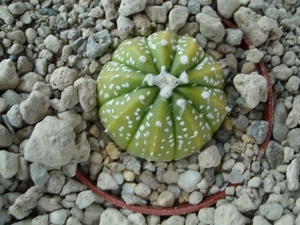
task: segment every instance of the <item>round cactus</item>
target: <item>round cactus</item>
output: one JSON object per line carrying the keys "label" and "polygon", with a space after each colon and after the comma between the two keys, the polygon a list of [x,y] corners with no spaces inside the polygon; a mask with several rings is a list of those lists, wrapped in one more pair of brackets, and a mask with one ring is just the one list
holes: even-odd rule
{"label": "round cactus", "polygon": [[221,66],[202,50],[194,38],[187,36],[180,36],[168,30],[154,33],[148,37],[137,37],[133,39],[123,41],[113,54],[111,60],[103,66],[97,81],[98,95],[99,116],[107,132],[117,145],[131,154],[152,161],[168,161],[182,159],[200,150],[202,146],[210,140],[213,134],[220,126],[226,114],[226,99],[223,89],[224,85],[223,72]]}

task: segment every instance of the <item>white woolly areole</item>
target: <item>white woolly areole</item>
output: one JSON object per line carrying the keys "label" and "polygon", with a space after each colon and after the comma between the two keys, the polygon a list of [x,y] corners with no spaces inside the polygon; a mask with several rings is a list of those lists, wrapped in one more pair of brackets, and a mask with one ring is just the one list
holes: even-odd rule
{"label": "white woolly areole", "polygon": [[180,117],[182,115],[186,107],[186,101],[183,99],[178,99],[176,103],[179,108],[180,106],[181,111],[180,109]]}
{"label": "white woolly areole", "polygon": [[146,61],[146,57],[145,56],[141,56],[140,55],[139,60],[141,63],[145,63]]}
{"label": "white woolly areole", "polygon": [[181,55],[180,58],[180,63],[184,65],[187,65],[189,63],[189,59],[187,55]]}
{"label": "white woolly areole", "polygon": [[162,39],[160,42],[161,46],[166,46],[168,43],[169,42],[165,39]]}
{"label": "white woolly areole", "polygon": [[188,77],[185,71],[180,74],[179,78],[178,78],[170,74],[165,70],[165,66],[161,66],[161,71],[159,75],[147,74],[143,82],[145,82],[150,86],[154,86],[154,85],[160,88],[160,94],[163,99],[168,99],[172,94],[173,89],[177,87],[179,85],[188,83]]}

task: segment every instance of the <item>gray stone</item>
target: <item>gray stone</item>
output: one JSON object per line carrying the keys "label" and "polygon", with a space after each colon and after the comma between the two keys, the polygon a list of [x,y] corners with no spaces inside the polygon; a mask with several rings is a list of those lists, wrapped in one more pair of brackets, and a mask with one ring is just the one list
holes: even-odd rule
{"label": "gray stone", "polygon": [[216,145],[212,145],[202,150],[199,154],[198,158],[199,162],[199,166],[203,168],[207,168],[216,167],[220,165],[221,161],[221,156],[218,149]]}
{"label": "gray stone", "polygon": [[141,166],[141,162],[135,157],[128,155],[129,156],[125,156],[123,160],[123,165],[124,165],[126,169],[131,170],[136,174],[138,175],[140,174]]}
{"label": "gray stone", "polygon": [[[83,215],[83,219],[79,219],[85,224],[99,224],[101,215],[104,210],[98,203],[92,203],[91,205],[86,208],[85,209]],[[79,217],[77,216],[76,216],[77,218]]]}
{"label": "gray stone", "polygon": [[265,42],[269,35],[268,31],[261,30],[258,25],[258,21],[260,20],[262,16],[258,14],[257,14],[249,8],[244,7],[240,7],[234,14],[234,19],[238,27],[243,31],[244,35],[246,35],[250,41],[254,46],[258,46]]}
{"label": "gray stone", "polygon": [[49,214],[49,222],[53,224],[56,224],[61,225],[65,224],[65,222],[68,216],[68,210],[64,209],[61,209],[54,211]]}
{"label": "gray stone", "polygon": [[299,140],[300,134],[300,128],[297,128],[290,130],[287,135],[286,140],[287,144],[292,148],[293,148],[295,152],[299,152],[300,146],[300,138]]}
{"label": "gray stone", "polygon": [[45,215],[41,215],[37,216],[32,219],[32,224],[30,225],[48,225],[49,223],[49,215],[47,214]]}
{"label": "gray stone", "polygon": [[50,176],[45,186],[48,193],[55,194],[59,194],[61,191],[65,183],[66,178],[65,177],[62,171],[58,170],[53,170],[49,172],[49,176]]}
{"label": "gray stone", "polygon": [[275,66],[272,70],[272,72],[277,79],[284,81],[288,80],[288,79],[293,73],[292,69],[287,66],[288,65],[282,64],[281,65]]}
{"label": "gray stone", "polygon": [[24,13],[26,9],[27,9],[25,4],[22,2],[14,2],[16,3],[12,3],[8,6],[8,10],[14,15],[20,15]]}
{"label": "gray stone", "polygon": [[75,147],[75,134],[72,128],[69,123],[58,119],[52,116],[47,116],[44,120],[38,123],[35,127],[30,138],[25,147],[24,152],[25,158],[29,161],[36,162],[52,167],[65,165],[70,161],[73,156]]}
{"label": "gray stone", "polygon": [[147,16],[143,14],[138,14],[133,17],[133,21],[134,25],[133,32],[135,36],[148,36],[150,35],[152,31],[152,27],[151,22]]}
{"label": "gray stone", "polygon": [[[0,62],[0,69],[1,67],[0,74],[0,90],[13,89],[18,85],[19,81],[19,77],[14,64],[12,60],[10,59],[5,59]],[[0,11],[1,13],[1,9]]]}
{"label": "gray stone", "polygon": [[259,103],[260,102],[264,102],[266,101],[268,96],[267,89],[267,83],[266,79],[262,76],[258,74],[254,73],[250,73],[252,74],[239,74],[235,76],[233,81],[234,85],[244,101],[246,106],[247,107],[251,109],[255,108]]}
{"label": "gray stone", "polygon": [[267,218],[269,220],[274,221],[280,218],[283,212],[283,208],[280,204],[276,202],[271,202],[273,203],[266,203],[259,206],[259,210],[260,214]]}
{"label": "gray stone", "polygon": [[67,87],[72,85],[78,77],[78,72],[74,70],[67,67],[61,67],[54,70],[50,77],[50,83],[52,88],[55,89],[63,90]]}
{"label": "gray stone", "polygon": [[300,108],[300,95],[298,95],[294,97],[293,106],[292,104],[292,109],[289,113],[287,118],[286,119],[285,123],[288,128],[294,128],[298,125],[299,125],[300,120],[300,116],[299,112]]}
{"label": "gray stone", "polygon": [[219,18],[214,17],[206,14],[204,13],[200,13],[196,15],[196,20],[200,25],[200,31],[202,34],[204,36],[216,42],[221,42],[223,38],[225,35],[226,31]]}
{"label": "gray stone", "polygon": [[132,213],[130,214],[129,214],[127,218],[130,222],[133,225],[147,225],[146,220],[143,214],[139,213]]}
{"label": "gray stone", "polygon": [[218,11],[223,17],[227,18],[227,19],[232,17],[234,12],[240,7],[240,4],[238,0],[227,1],[225,0],[217,0],[217,7]]}
{"label": "gray stone", "polygon": [[50,177],[47,171],[43,165],[33,162],[35,163],[30,164],[30,174],[31,178],[37,187],[42,188],[47,181],[48,181]]}
{"label": "gray stone", "polygon": [[4,22],[6,24],[12,24],[14,20],[14,17],[13,16],[8,9],[9,8],[5,5],[1,5],[0,8],[0,17]]}
{"label": "gray stone", "polygon": [[77,205],[79,209],[83,209],[86,208],[92,204],[96,199],[96,197],[94,193],[90,190],[86,190],[81,192],[77,195],[77,196],[75,204]]}
{"label": "gray stone", "polygon": [[201,222],[205,224],[213,224],[214,220],[214,218],[215,208],[213,207],[208,207],[200,209],[198,213],[198,217],[200,221]]}
{"label": "gray stone", "polygon": [[254,216],[252,221],[253,223],[253,225],[271,225],[271,223],[261,215],[258,215]]}
{"label": "gray stone", "polygon": [[150,186],[149,188],[146,184],[142,183],[137,183],[139,184],[135,187],[134,192],[136,195],[144,199],[146,199],[149,195],[151,192]]}
{"label": "gray stone", "polygon": [[85,112],[91,112],[96,106],[97,104],[96,81],[92,79],[79,78],[79,79],[75,81],[74,86],[77,90],[79,101],[80,104],[82,108]]}
{"label": "gray stone", "polygon": [[187,8],[182,6],[179,6],[172,9],[169,14],[169,26],[170,30],[175,31],[176,31],[183,27],[185,24],[187,20],[189,12]]}
{"label": "gray stone", "polygon": [[188,4],[187,7],[189,11],[192,15],[196,15],[196,14],[200,13],[200,8],[201,6],[199,2],[195,0],[190,0],[189,2],[188,0]]}
{"label": "gray stone", "polygon": [[0,125],[0,147],[6,147],[10,146],[13,142],[13,136],[6,127],[1,124]]}
{"label": "gray stone", "polygon": [[297,93],[298,90],[300,85],[300,78],[297,76],[293,75],[290,77],[289,78],[286,84],[285,85],[285,89],[289,92],[293,93]]}
{"label": "gray stone", "polygon": [[271,140],[268,145],[266,149],[265,156],[271,167],[271,168],[275,169],[280,165],[283,163],[284,155],[284,147],[278,143],[272,140]]}
{"label": "gray stone", "polygon": [[47,36],[44,41],[44,44],[46,48],[54,53],[56,53],[56,54],[60,52],[63,44],[61,40],[60,40],[55,36],[51,34]]}
{"label": "gray stone", "polygon": [[235,45],[240,45],[241,43],[241,41],[243,37],[243,32],[239,29],[235,29],[227,28],[226,31],[226,41],[228,44]]}
{"label": "gray stone", "polygon": [[233,170],[229,173],[228,180],[229,182],[235,184],[244,182],[243,181],[243,179],[244,181],[243,174],[239,171]]}
{"label": "gray stone", "polygon": [[119,224],[126,225],[130,225],[130,223],[128,219],[118,210],[114,208],[108,208],[102,212],[99,225],[109,225],[107,224],[114,225],[121,225]]}
{"label": "gray stone", "polygon": [[201,202],[202,202],[204,196],[203,195],[200,191],[195,191],[191,193],[189,197],[189,203],[193,205],[196,205],[200,203]]}
{"label": "gray stone", "polygon": [[26,100],[20,103],[20,105],[19,109],[24,121],[29,124],[34,124],[40,121],[47,115],[48,109],[50,105],[50,102],[48,97],[42,93],[38,91],[32,91],[29,96]]}
{"label": "gray stone", "polygon": [[117,20],[117,26],[119,37],[123,40],[127,38],[132,30],[133,30],[134,25],[133,21],[132,21],[128,18],[121,15],[120,15]]}
{"label": "gray stone", "polygon": [[300,167],[299,162],[297,158],[294,158],[291,163],[287,166],[286,174],[287,186],[290,191],[297,191],[299,188],[299,173]]}
{"label": "gray stone", "polygon": [[235,201],[234,200],[234,204],[238,207],[237,208],[241,213],[245,213],[249,211],[256,210],[257,208],[257,207],[254,203],[253,201],[246,192],[245,193],[241,193],[243,194]]}
{"label": "gray stone", "polygon": [[178,181],[178,186],[182,189],[189,193],[192,192],[197,189],[197,185],[200,181],[202,177],[200,173],[197,171],[191,170],[187,170],[187,171],[181,174],[180,175]]}
{"label": "gray stone", "polygon": [[167,16],[168,10],[166,6],[147,6],[145,9],[145,11],[150,20],[156,23],[164,23],[166,22],[168,17]]}
{"label": "gray stone", "polygon": [[113,2],[110,0],[101,0],[101,2],[103,9],[105,13],[105,18],[109,20],[112,20],[117,18],[118,16],[118,14],[116,10],[115,11],[115,6]]}
{"label": "gray stone", "polygon": [[145,0],[122,0],[120,4],[119,11],[118,9],[119,14],[126,17],[139,12],[143,11],[145,9],[147,1]]}
{"label": "gray stone", "polygon": [[34,84],[37,82],[44,82],[44,78],[40,75],[38,73],[32,72],[31,72],[24,74],[19,80],[19,82],[16,88],[17,91],[19,92],[23,92],[28,93],[32,92]]}
{"label": "gray stone", "polygon": [[5,179],[9,179],[13,177],[13,176],[17,174],[19,168],[18,155],[14,153],[9,152],[5,150],[0,150],[0,173],[1,177]]}
{"label": "gray stone", "polygon": [[116,182],[112,175],[108,173],[104,172],[103,172],[98,176],[97,183],[97,187],[101,189],[102,190],[116,190],[120,187],[119,186]]}
{"label": "gray stone", "polygon": [[255,120],[257,121],[253,121],[249,127],[247,129],[247,133],[249,136],[254,138],[259,145],[262,144],[267,136],[269,128],[269,122],[267,121],[259,120],[261,121]]}
{"label": "gray stone", "polygon": [[19,220],[24,218],[30,214],[34,209],[37,205],[38,200],[42,195],[43,194],[39,191],[39,187],[35,186],[30,187],[25,193],[19,196],[15,201],[9,208],[9,213],[13,215],[15,218],[19,219]]}
{"label": "gray stone", "polygon": [[217,225],[229,225],[233,224],[240,225],[245,225],[246,223],[245,217],[240,213],[235,205],[229,203],[225,203],[216,208],[216,209],[214,213],[214,224]]}
{"label": "gray stone", "polygon": [[162,221],[161,224],[162,225],[184,225],[185,223],[185,217],[177,215],[174,215],[170,217],[169,218]]}
{"label": "gray stone", "polygon": [[173,194],[173,193],[168,190],[165,190],[158,196],[157,201],[158,206],[165,207],[169,207],[173,206],[175,199],[174,195]]}
{"label": "gray stone", "polygon": [[79,182],[74,179],[70,179],[63,187],[63,188],[60,194],[62,196],[64,196],[68,194],[73,193],[80,192],[87,189],[87,187],[83,184]]}
{"label": "gray stone", "polygon": [[108,49],[112,42],[110,35],[108,31],[109,30],[104,29],[88,38],[86,46],[86,56],[90,58],[94,58],[101,57]]}
{"label": "gray stone", "polygon": [[139,179],[153,190],[155,190],[159,187],[159,183],[157,181],[155,177],[149,170],[146,170],[139,175]]}
{"label": "gray stone", "polygon": [[285,140],[286,136],[289,131],[288,127],[286,125],[287,111],[285,107],[283,102],[278,102],[275,107],[274,116],[274,121],[272,135],[273,133],[273,138],[278,142],[280,143]]}

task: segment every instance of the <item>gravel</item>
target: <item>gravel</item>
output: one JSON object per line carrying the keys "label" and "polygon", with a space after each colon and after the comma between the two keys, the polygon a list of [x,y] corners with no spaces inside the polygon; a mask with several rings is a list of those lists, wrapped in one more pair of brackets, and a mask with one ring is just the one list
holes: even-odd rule
{"label": "gravel", "polygon": [[[217,1],[205,0],[173,0],[169,1],[153,0],[98,0],[86,1],[62,0],[44,1],[32,0],[27,2],[15,1],[4,1],[0,7],[0,162],[0,224],[161,224],[165,225],[196,224],[300,224],[299,172],[300,168],[300,129],[299,125],[300,93],[299,27],[300,9],[299,1],[293,0],[266,1],[248,0]],[[96,79],[103,65],[110,60],[112,53],[124,39],[134,36],[147,36],[156,31],[168,28],[182,35],[187,33],[195,38],[198,43],[224,67],[228,108],[228,114],[221,128],[202,151],[185,159],[166,163],[150,162],[129,155],[117,147],[105,133],[97,115]],[[120,197],[128,204],[149,205],[167,207],[186,203],[198,204],[208,196],[224,190],[227,196],[214,205],[189,214],[164,217],[131,212],[111,205],[95,194],[84,185],[74,178],[78,163],[100,189],[107,190]],[[257,161],[259,145],[264,142],[268,129],[268,123],[263,120],[263,108],[267,98],[267,80],[258,74],[256,63],[264,60],[270,76],[275,98],[274,126],[272,130],[272,138],[261,161]],[[237,23],[238,29],[225,28],[216,13]],[[240,46],[243,35],[247,36],[253,45],[249,50],[243,50]],[[227,184],[236,182],[236,188]]]}

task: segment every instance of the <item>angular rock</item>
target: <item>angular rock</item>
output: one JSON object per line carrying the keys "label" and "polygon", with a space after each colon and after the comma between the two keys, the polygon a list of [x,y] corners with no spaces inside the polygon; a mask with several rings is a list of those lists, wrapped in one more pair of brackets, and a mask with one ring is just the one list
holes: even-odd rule
{"label": "angular rock", "polygon": [[204,13],[200,13],[196,15],[196,20],[200,25],[200,31],[202,35],[216,42],[221,42],[223,38],[225,35],[226,31],[224,27],[219,18],[214,17]]}
{"label": "angular rock", "polygon": [[229,203],[225,203],[216,208],[214,214],[214,224],[217,225],[229,225],[233,224],[240,225],[244,225],[246,224],[245,217],[240,213],[235,205]]}
{"label": "angular rock", "polygon": [[121,225],[119,224],[126,225],[130,225],[130,223],[128,219],[118,210],[114,208],[108,208],[102,212],[99,225],[109,225],[107,224],[114,225]]}
{"label": "angular rock", "polygon": [[74,154],[75,144],[75,134],[72,128],[69,123],[58,119],[52,116],[47,116],[44,120],[38,123],[35,127],[30,138],[25,147],[24,152],[25,158],[29,161],[36,162],[52,167],[65,165],[70,161]]}
{"label": "angular rock", "polygon": [[168,8],[166,6],[162,5],[163,6],[148,6],[145,8],[145,12],[151,21],[155,22],[156,23],[164,23],[166,22],[168,17],[167,18]]}
{"label": "angular rock", "polygon": [[96,96],[97,98],[96,89],[96,81],[92,79],[79,78],[79,79],[75,81],[74,86],[77,90],[79,99],[79,102],[82,108],[85,112],[89,112],[93,110],[96,107],[97,103]]}
{"label": "angular rock", "polygon": [[30,164],[30,175],[32,180],[34,181],[35,185],[39,187],[40,188],[42,188],[44,184],[48,181],[50,177],[47,171],[43,165],[34,162]]}
{"label": "angular rock", "polygon": [[[13,89],[18,85],[19,81],[19,77],[14,64],[12,60],[10,59],[5,59],[0,62],[0,69],[1,67],[0,74],[0,90]],[[0,11],[1,13],[1,9],[0,7]]]}
{"label": "angular rock", "polygon": [[119,14],[126,17],[139,12],[143,11],[145,9],[147,1],[145,0],[122,0],[120,4],[119,11],[118,9]]}
{"label": "angular rock", "polygon": [[90,58],[93,58],[100,57],[107,51],[109,47],[112,42],[110,35],[108,31],[109,30],[104,29],[88,38],[86,46],[86,56]]}
{"label": "angular rock", "polygon": [[265,42],[269,36],[269,32],[263,30],[259,28],[258,23],[262,16],[258,14],[257,14],[249,8],[244,7],[240,7],[234,14],[234,19],[239,29],[241,29],[243,32],[254,46],[258,46]]}
{"label": "angular rock", "polygon": [[280,165],[283,163],[284,155],[284,147],[278,143],[274,141],[271,140],[268,145],[266,149],[265,156],[271,167],[271,168],[275,169]]}
{"label": "angular rock", "polygon": [[0,125],[0,147],[6,147],[10,146],[13,142],[13,136],[6,127],[1,124]]}
{"label": "angular rock", "polygon": [[189,12],[187,8],[182,6],[178,6],[178,7],[172,9],[169,14],[169,26],[170,30],[175,31],[176,31],[185,25],[186,22],[189,14]]}
{"label": "angular rock", "polygon": [[197,185],[200,181],[202,177],[200,173],[198,171],[190,170],[185,171],[187,172],[182,173],[179,177],[178,182],[178,186],[182,189],[189,193],[192,192],[197,189]]}
{"label": "angular rock", "polygon": [[262,76],[258,74],[254,73],[250,73],[252,74],[239,74],[235,76],[233,81],[234,85],[239,93],[240,93],[247,107],[251,109],[255,108],[259,103],[260,102],[264,102],[266,101],[268,96],[267,89],[267,83],[266,79]]}
{"label": "angular rock", "polygon": [[174,195],[170,191],[166,190],[161,193],[160,194],[157,199],[157,202],[158,206],[165,207],[169,207],[173,206],[175,199]]}
{"label": "angular rock", "polygon": [[286,136],[289,131],[289,130],[286,124],[287,112],[283,102],[278,102],[275,107],[274,116],[274,121],[272,135],[273,133],[273,138],[278,142],[280,143],[285,140]]}
{"label": "angular rock", "polygon": [[30,214],[34,209],[37,205],[38,200],[42,195],[42,194],[37,186],[32,186],[34,187],[29,188],[26,192],[18,197],[14,203],[14,204],[9,207],[9,213],[13,215],[15,218],[19,219],[19,220],[24,218]]}
{"label": "angular rock", "polygon": [[112,175],[108,173],[104,172],[103,172],[99,174],[97,181],[97,187],[101,189],[102,190],[116,190],[120,187],[119,186],[116,182]]}
{"label": "angular rock", "polygon": [[47,115],[48,109],[50,105],[50,102],[48,97],[42,93],[38,91],[32,91],[29,96],[25,101],[21,102],[19,109],[24,121],[29,124],[34,124],[40,121]]}
{"label": "angular rock", "polygon": [[1,177],[5,179],[9,179],[13,177],[13,176],[17,174],[19,167],[18,155],[14,153],[9,152],[5,150],[0,150],[0,173]]}
{"label": "angular rock", "polygon": [[217,7],[218,11],[223,17],[227,18],[227,19],[232,17],[234,12],[240,7],[240,4],[238,0],[227,1],[225,0],[217,0]]}
{"label": "angular rock", "polygon": [[293,128],[299,125],[300,119],[300,112],[299,114],[300,108],[300,95],[296,95],[293,102],[292,110],[290,111],[286,120],[285,123],[288,128]]}
{"label": "angular rock", "polygon": [[96,199],[96,197],[94,193],[90,190],[87,190],[80,192],[77,196],[75,203],[78,207],[80,209],[84,209],[91,205]]}
{"label": "angular rock", "polygon": [[280,204],[276,202],[271,202],[273,203],[266,203],[259,206],[259,210],[260,214],[267,218],[269,220],[274,221],[280,218],[283,212],[283,208]]}
{"label": "angular rock", "polygon": [[207,148],[201,151],[199,154],[198,158],[199,162],[199,166],[203,168],[207,168],[216,167],[220,165],[221,161],[221,156],[218,149],[216,145],[212,145]]}
{"label": "angular rock", "polygon": [[241,213],[245,213],[249,211],[256,210],[257,208],[257,207],[247,193],[242,193],[242,194],[234,203],[237,207],[237,208]]}
{"label": "angular rock", "polygon": [[61,67],[54,70],[50,77],[50,82],[51,86],[54,90],[57,89],[61,90],[62,91],[67,87],[73,84],[78,77],[78,72],[74,70],[67,67]]}
{"label": "angular rock", "polygon": [[275,66],[272,70],[272,72],[277,79],[285,81],[285,80],[289,80],[288,79],[293,73],[292,69],[288,67],[288,66],[284,64],[279,64],[281,65]]}
{"label": "angular rock", "polygon": [[297,191],[299,188],[299,174],[300,168],[299,161],[296,157],[295,159],[293,159],[291,163],[287,166],[286,174],[287,186],[290,191]]}
{"label": "angular rock", "polygon": [[58,53],[61,49],[63,44],[62,41],[61,41],[55,36],[51,34],[47,36],[44,41],[44,44],[47,49],[55,53]]}
{"label": "angular rock", "polygon": [[123,40],[128,37],[129,33],[133,30],[134,25],[133,21],[132,21],[126,17],[125,17],[121,15],[120,15],[117,20],[117,26],[119,37],[120,37],[122,41]]}
{"label": "angular rock", "polygon": [[247,128],[247,133],[249,136],[254,138],[259,145],[262,144],[267,136],[269,128],[269,123],[268,121],[260,120],[254,120],[251,125]]}

